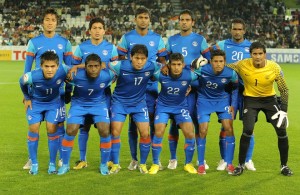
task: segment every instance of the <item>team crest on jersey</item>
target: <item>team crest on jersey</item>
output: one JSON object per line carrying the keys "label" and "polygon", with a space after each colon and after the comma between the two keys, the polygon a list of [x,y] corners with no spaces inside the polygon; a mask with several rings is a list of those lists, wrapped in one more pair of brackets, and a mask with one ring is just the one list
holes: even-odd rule
{"label": "team crest on jersey", "polygon": [[222,84],[223,83],[226,83],[228,81],[226,80],[228,79],[225,78],[221,79]]}
{"label": "team crest on jersey", "polygon": [[62,80],[60,79],[56,81],[57,84],[61,84]]}
{"label": "team crest on jersey", "polygon": [[58,48],[61,49],[63,49],[63,45],[62,44],[58,44]]}
{"label": "team crest on jersey", "polygon": [[29,119],[27,120],[32,120],[32,116],[30,115],[29,114],[27,118]]}
{"label": "team crest on jersey", "polygon": [[104,88],[105,87],[105,83],[101,83],[100,86],[100,88]]}
{"label": "team crest on jersey", "polygon": [[244,109],[243,114],[244,112],[244,114],[248,112],[248,109]]}
{"label": "team crest on jersey", "polygon": [[71,114],[68,114],[67,118],[70,118],[71,116]]}
{"label": "team crest on jersey", "polygon": [[159,119],[159,115],[156,115],[155,120],[158,120]]}
{"label": "team crest on jersey", "polygon": [[28,79],[28,74],[24,74],[23,78],[23,82],[26,83],[27,83],[29,78]]}
{"label": "team crest on jersey", "polygon": [[150,74],[150,72],[145,72],[145,76],[149,76]]}
{"label": "team crest on jersey", "polygon": [[187,85],[187,81],[183,81],[181,82],[182,86],[186,86]]}
{"label": "team crest on jersey", "polygon": [[154,41],[150,41],[149,44],[149,45],[153,47],[155,45]]}
{"label": "team crest on jersey", "polygon": [[193,43],[192,41],[192,45],[195,47],[199,45],[198,44],[195,40]]}
{"label": "team crest on jersey", "polygon": [[247,52],[249,52],[249,47],[246,47],[245,50]]}
{"label": "team crest on jersey", "polygon": [[108,51],[107,50],[103,50],[102,53],[102,54],[106,56],[107,54],[108,56]]}

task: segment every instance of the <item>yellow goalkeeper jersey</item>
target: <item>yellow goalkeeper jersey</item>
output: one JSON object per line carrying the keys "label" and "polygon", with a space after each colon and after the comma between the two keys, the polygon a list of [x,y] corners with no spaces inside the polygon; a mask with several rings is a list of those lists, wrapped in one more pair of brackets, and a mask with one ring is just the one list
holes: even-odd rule
{"label": "yellow goalkeeper jersey", "polygon": [[274,81],[277,82],[278,88],[282,99],[282,103],[286,103],[287,105],[288,99],[288,89],[285,81],[283,75],[281,68],[275,61],[266,60],[265,66],[261,68],[254,67],[253,63],[252,58],[248,58],[237,62],[233,64],[228,64],[227,66],[235,70],[239,74],[242,79],[244,83],[245,90],[243,91],[244,96],[257,97],[266,97],[275,95],[276,93],[274,86]]}

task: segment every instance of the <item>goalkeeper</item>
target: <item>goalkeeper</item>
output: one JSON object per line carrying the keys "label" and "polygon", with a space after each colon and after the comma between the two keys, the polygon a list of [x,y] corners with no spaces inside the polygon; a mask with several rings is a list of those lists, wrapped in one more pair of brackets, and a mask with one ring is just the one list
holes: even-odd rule
{"label": "goalkeeper", "polygon": [[[251,58],[246,59],[239,61],[234,64],[229,64],[228,66],[234,69],[241,77],[244,83],[245,90],[244,90],[243,131],[240,141],[239,154],[239,165],[234,170],[233,175],[241,175],[244,170],[244,164],[247,151],[249,146],[250,138],[253,133],[254,127],[259,111],[263,111],[266,115],[267,119],[274,127],[278,137],[278,146],[280,154],[281,168],[281,174],[285,176],[291,176],[293,173],[287,165],[289,145],[288,144],[288,138],[286,130],[288,126],[287,107],[288,109],[288,88],[284,79],[282,70],[277,63],[266,59],[266,49],[264,45],[258,42],[253,42],[250,47],[250,52]],[[281,96],[281,105],[279,106],[276,96],[276,93],[274,87],[274,82],[276,82]]]}
{"label": "goalkeeper", "polygon": [[[258,42],[253,42],[250,47],[250,53],[251,57],[237,62],[233,64],[229,64],[228,66],[236,71],[241,77],[244,83],[245,89],[243,93],[244,97],[243,120],[243,132],[240,139],[239,156],[239,164],[235,169],[232,175],[241,175],[244,170],[244,166],[246,155],[248,149],[251,136],[253,133],[255,123],[256,123],[259,111],[263,111],[267,117],[267,121],[271,123],[275,129],[278,137],[278,146],[280,154],[281,168],[281,174],[285,176],[291,176],[293,173],[287,165],[289,145],[288,144],[288,138],[286,130],[288,126],[287,107],[288,109],[288,88],[284,79],[282,70],[278,64],[272,61],[266,59],[266,49],[264,45]],[[281,96],[281,105],[279,106],[276,96],[276,93],[274,87],[274,82],[276,82]],[[196,63],[191,66],[201,66]]]}

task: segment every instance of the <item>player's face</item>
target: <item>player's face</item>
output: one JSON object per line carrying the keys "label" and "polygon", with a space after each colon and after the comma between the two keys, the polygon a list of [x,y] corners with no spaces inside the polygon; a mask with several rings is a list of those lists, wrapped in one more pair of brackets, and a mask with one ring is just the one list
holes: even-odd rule
{"label": "player's face", "polygon": [[253,49],[251,53],[251,57],[253,61],[253,65],[258,68],[266,66],[265,65],[266,53],[262,50],[264,49],[258,48],[257,49]]}
{"label": "player's face", "polygon": [[105,30],[102,24],[103,23],[94,23],[89,31],[92,40],[102,40],[105,33]]}
{"label": "player's face", "polygon": [[182,31],[186,32],[187,31],[191,31],[193,26],[194,26],[194,21],[193,21],[191,16],[188,14],[184,14],[180,15],[179,25],[181,30]]}
{"label": "player's face", "polygon": [[87,77],[88,76],[90,78],[97,78],[99,76],[101,69],[101,64],[97,61],[92,61],[92,60],[88,62],[86,66]]}
{"label": "player's face", "polygon": [[46,60],[42,63],[44,64],[41,64],[41,68],[43,72],[44,77],[45,79],[49,79],[53,78],[56,73],[58,69],[58,64],[54,61],[50,61]]}
{"label": "player's face", "polygon": [[54,32],[57,26],[57,19],[55,15],[53,14],[48,14],[44,17],[43,24],[44,31],[49,32]]}
{"label": "player's face", "polygon": [[172,60],[169,65],[170,72],[172,77],[176,77],[175,78],[180,76],[184,67],[184,62],[183,62],[180,60]]}
{"label": "player's face", "polygon": [[143,68],[145,65],[147,61],[147,58],[145,54],[135,53],[137,54],[135,54],[132,56],[131,57],[132,65],[135,70],[139,70],[143,69]]}
{"label": "player's face", "polygon": [[225,60],[224,56],[214,56],[211,61],[211,63],[213,70],[216,75],[220,74],[223,70],[225,65]]}
{"label": "player's face", "polygon": [[144,29],[148,29],[150,22],[150,18],[148,14],[147,13],[143,13],[136,16],[138,17],[135,18],[135,22],[137,27],[138,28],[142,30]]}
{"label": "player's face", "polygon": [[233,23],[231,29],[231,34],[234,41],[238,43],[243,41],[244,39],[245,30],[243,24],[239,23]]}

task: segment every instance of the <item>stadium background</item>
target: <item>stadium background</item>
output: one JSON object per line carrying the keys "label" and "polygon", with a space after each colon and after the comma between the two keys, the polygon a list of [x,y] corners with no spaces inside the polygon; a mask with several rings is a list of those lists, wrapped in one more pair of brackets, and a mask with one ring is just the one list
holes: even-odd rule
{"label": "stadium background", "polygon": [[[98,194],[102,193],[113,194],[155,194],[159,193],[192,194],[206,193],[215,194],[230,194],[234,193],[245,194],[281,194],[285,193],[298,194],[300,182],[299,155],[299,111],[300,105],[299,101],[300,93],[298,89],[299,77],[299,24],[298,1],[270,1],[272,8],[267,9],[259,3],[267,1],[243,1],[239,0],[199,1],[104,1],[6,1],[0,0],[0,73],[1,109],[0,126],[1,133],[0,144],[1,167],[0,176],[0,194],[34,194],[65,193]],[[134,8],[144,5],[152,10],[152,28],[166,38],[178,31],[176,13],[185,8],[193,9],[199,19],[194,30],[204,35],[210,44],[220,39],[228,38],[229,19],[238,16],[244,16],[248,25],[246,38],[252,41],[257,40],[263,41],[269,47],[268,52],[274,52],[273,57],[269,54],[269,58],[276,60],[282,66],[290,90],[289,113],[290,125],[288,132],[290,139],[290,156],[289,165],[296,174],[290,178],[282,177],[279,173],[278,154],[275,133],[271,126],[265,123],[265,119],[262,113],[255,128],[256,142],[254,154],[254,161],[258,170],[254,172],[249,172],[240,177],[230,177],[224,172],[217,172],[215,168],[219,158],[217,132],[220,126],[215,122],[217,117],[213,117],[210,127],[206,157],[211,168],[205,177],[187,175],[183,170],[183,139],[179,141],[178,155],[180,159],[178,167],[176,171],[164,170],[154,176],[142,175],[138,172],[129,172],[126,167],[130,161],[125,125],[122,135],[121,165],[123,168],[119,174],[106,177],[101,176],[98,172],[98,136],[95,130],[91,132],[88,148],[88,154],[89,168],[77,172],[72,170],[64,176],[50,176],[46,173],[48,156],[46,135],[44,125],[40,131],[41,136],[39,147],[40,173],[34,178],[21,168],[27,159],[26,137],[27,126],[21,101],[22,96],[17,82],[23,71],[25,45],[29,39],[41,32],[41,21],[39,17],[44,9],[48,7],[56,7],[61,14],[61,19],[58,32],[71,40],[74,46],[82,41],[83,37],[88,38],[86,31],[89,17],[98,16],[105,17],[108,26],[106,38],[114,43],[118,41],[121,35],[134,27],[132,21]],[[164,139],[164,147],[162,155],[162,164],[166,165],[169,157],[166,139]],[[242,126],[240,121],[236,121],[234,125],[238,144]],[[75,143],[71,163],[78,159],[77,143]],[[237,163],[238,146],[236,148],[234,164]],[[148,158],[148,166],[151,166],[151,154]],[[265,31],[267,25],[271,20],[270,29]],[[82,30],[72,30],[73,26]],[[283,13],[282,4],[286,7]]]}

